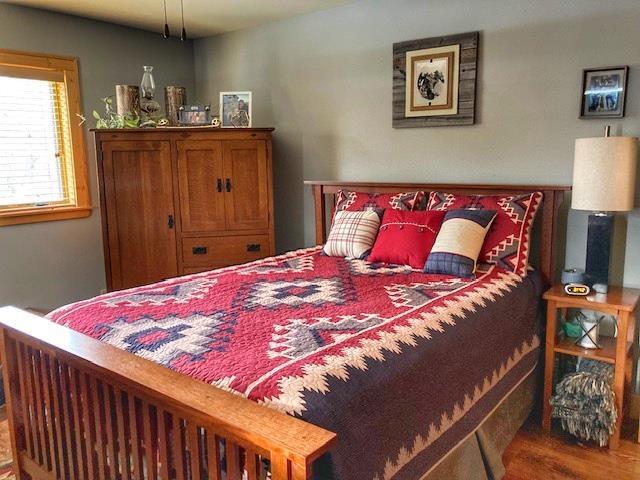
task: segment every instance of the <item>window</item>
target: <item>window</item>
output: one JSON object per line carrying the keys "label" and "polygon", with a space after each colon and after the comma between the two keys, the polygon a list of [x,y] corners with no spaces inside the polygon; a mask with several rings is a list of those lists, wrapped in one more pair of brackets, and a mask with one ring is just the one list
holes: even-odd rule
{"label": "window", "polygon": [[86,217],[90,215],[91,209],[86,176],[86,164],[83,131],[79,124],[80,100],[76,59],[71,58],[14,52],[0,50],[0,226],[7,225]]}

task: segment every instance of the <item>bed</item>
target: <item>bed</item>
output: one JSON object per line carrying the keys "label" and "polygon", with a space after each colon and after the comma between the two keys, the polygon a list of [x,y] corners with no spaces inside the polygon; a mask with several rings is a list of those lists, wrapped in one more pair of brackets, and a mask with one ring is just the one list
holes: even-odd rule
{"label": "bed", "polygon": [[449,478],[464,471],[478,473],[471,462],[481,453],[480,464],[492,463],[492,450],[504,448],[505,429],[516,430],[530,407],[540,341],[537,316],[542,287],[554,274],[554,234],[556,218],[566,187],[389,184],[310,182],[315,196],[317,245],[323,244],[335,196],[342,187],[378,193],[420,188],[478,194],[541,191],[545,194],[539,216],[537,270],[524,277],[492,267],[470,279],[429,275],[407,268],[325,256],[315,247],[251,263],[110,294],[63,307],[49,315],[54,322],[7,307],[0,312],[8,412],[14,452],[21,478],[226,479],[332,479],[386,479]]}

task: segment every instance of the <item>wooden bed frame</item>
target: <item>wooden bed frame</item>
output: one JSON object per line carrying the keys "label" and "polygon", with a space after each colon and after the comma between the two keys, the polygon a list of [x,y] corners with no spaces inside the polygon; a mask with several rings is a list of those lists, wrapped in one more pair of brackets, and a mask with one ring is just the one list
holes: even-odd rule
{"label": "wooden bed frame", "polygon": [[[220,480],[222,468],[226,470],[228,480],[241,480],[244,468],[250,480],[266,478],[265,459],[270,461],[273,480],[305,480],[310,478],[312,462],[335,445],[336,434],[193,379],[24,311],[11,307],[0,308],[0,332],[8,419],[16,472],[18,480],[144,480]],[[540,215],[539,268],[546,279],[554,278],[554,240],[558,210],[569,187],[557,186],[413,184],[406,183],[304,182],[313,188],[316,216],[316,244],[322,244],[326,236],[328,214],[340,189],[374,192],[421,190],[443,190],[454,193],[481,194],[515,194],[541,190],[545,194]]]}

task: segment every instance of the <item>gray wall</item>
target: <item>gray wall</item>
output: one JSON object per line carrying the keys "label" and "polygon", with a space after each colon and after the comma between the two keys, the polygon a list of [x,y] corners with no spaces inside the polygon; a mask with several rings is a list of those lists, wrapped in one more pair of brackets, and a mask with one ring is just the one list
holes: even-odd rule
{"label": "gray wall", "polygon": [[[99,98],[111,92],[115,83],[138,83],[142,64],[155,65],[159,87],[171,82],[187,86],[190,100],[217,102],[219,90],[253,90],[255,125],[277,126],[275,141],[276,210],[279,251],[313,243],[313,213],[309,191],[303,190],[302,179],[384,180],[398,181],[570,183],[573,138],[600,134],[605,122],[576,119],[582,67],[621,64],[632,66],[627,118],[611,122],[616,132],[640,136],[640,4],[635,0],[534,0],[455,0],[405,1],[364,0],[339,8],[195,42],[196,96],[193,87],[194,58],[192,45],[165,40],[152,33],[0,3],[0,48],[73,55],[80,59],[82,93],[85,113],[99,106]],[[105,287],[99,215],[97,210],[87,219],[0,228],[0,303],[47,309],[96,294]],[[475,30],[482,30],[478,100],[479,124],[472,127],[392,130],[391,126],[391,44],[396,41]],[[618,247],[616,277],[631,285],[640,286],[640,263],[636,259],[640,242],[640,214],[634,213],[618,228]],[[583,261],[586,216],[572,212],[569,219],[567,264],[578,265]],[[87,137],[93,205],[98,205],[92,141]]]}
{"label": "gray wall", "polygon": [[[617,134],[640,136],[640,2],[635,0],[362,0],[342,7],[195,42],[196,89],[199,97],[216,102],[219,90],[252,90],[254,122],[258,126],[275,126],[275,177],[278,250],[285,250],[313,243],[313,214],[310,193],[302,188],[303,179],[369,180],[492,183],[571,183],[574,138],[601,135],[605,124],[610,123]],[[391,55],[393,42],[474,30],[482,31],[478,89],[478,124],[471,127],[391,129]],[[630,85],[626,119],[610,121],[577,119],[582,68],[619,64],[631,65]],[[640,286],[640,215],[636,212],[618,226],[615,279],[628,285]],[[569,215],[567,265],[578,266],[584,262],[586,215],[573,212]]]}
{"label": "gray wall", "polygon": [[[100,106],[100,98],[113,93],[115,83],[139,84],[143,64],[155,65],[156,81],[162,99],[162,89],[165,84],[178,84],[186,86],[189,93],[193,93],[193,43],[182,44],[178,41],[169,41],[156,34],[95,21],[0,3],[0,48],[74,56],[79,58],[81,89],[85,114]],[[98,294],[105,285],[94,151],[91,135],[86,134],[91,192],[95,209],[90,218],[84,219],[16,226],[0,227],[0,305],[8,304],[47,309]]]}

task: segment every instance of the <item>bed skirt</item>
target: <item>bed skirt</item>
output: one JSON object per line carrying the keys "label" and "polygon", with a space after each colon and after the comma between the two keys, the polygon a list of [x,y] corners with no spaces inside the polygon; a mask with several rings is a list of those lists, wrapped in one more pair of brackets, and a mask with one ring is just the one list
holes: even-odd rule
{"label": "bed skirt", "polygon": [[530,414],[536,402],[536,394],[539,390],[540,382],[539,368],[536,368],[512,391],[474,433],[468,437],[447,455],[429,472],[419,480],[497,480],[502,478],[506,472],[502,459],[502,455]]}

